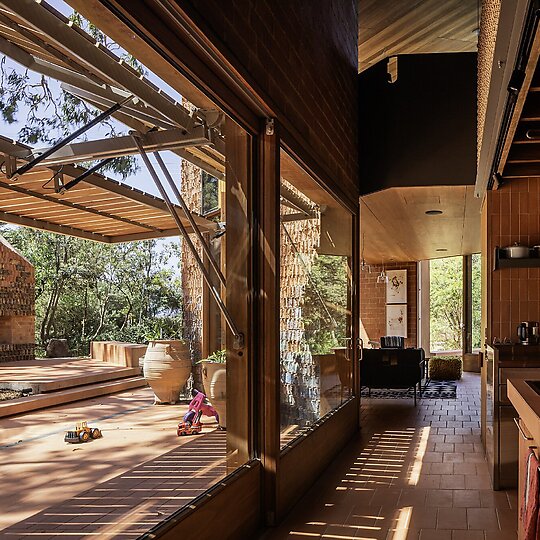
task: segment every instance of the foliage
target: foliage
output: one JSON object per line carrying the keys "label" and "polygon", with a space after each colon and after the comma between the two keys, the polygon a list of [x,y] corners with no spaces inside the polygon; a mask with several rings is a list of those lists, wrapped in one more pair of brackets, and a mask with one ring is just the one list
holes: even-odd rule
{"label": "foliage", "polygon": [[462,330],[462,257],[450,257],[442,259],[438,259],[430,261],[430,318],[431,350],[452,350],[461,348]]}
{"label": "foliage", "polygon": [[461,357],[451,356],[446,357],[432,357],[429,362],[429,377],[434,380],[459,380],[462,376],[462,361]]}
{"label": "foliage", "polygon": [[90,340],[117,340],[135,342],[145,342],[151,339],[177,339],[181,333],[181,289],[178,276],[165,267],[173,255],[172,250],[160,250],[155,240],[115,245],[110,245],[23,228],[9,228],[2,231],[4,235],[35,267],[36,287],[36,342],[43,348],[51,337],[66,338],[73,353],[88,354]]}
{"label": "foliage", "polygon": [[227,350],[223,349],[214,352],[208,356],[208,357],[197,362],[197,364],[204,362],[221,363],[226,363],[226,351]]}
{"label": "foliage", "polygon": [[333,347],[345,345],[344,339],[348,334],[347,330],[349,318],[348,301],[348,291],[347,258],[339,256],[319,255],[312,265],[310,279],[306,287],[305,300],[302,310],[307,341],[312,354],[325,354],[330,352]]}
{"label": "foliage", "polygon": [[202,214],[204,215],[215,210],[219,207],[219,197],[218,193],[219,189],[218,180],[214,177],[202,170],[201,182],[202,190],[202,205],[201,203]]}
{"label": "foliage", "polygon": [[481,304],[482,302],[481,293],[481,254],[473,254],[472,257],[472,348],[481,348],[481,312],[482,308]]}
{"label": "foliage", "polygon": [[[37,76],[19,68],[7,67],[5,55],[0,62],[0,114],[4,121],[10,124],[20,122],[22,126],[18,134],[18,140],[33,145],[41,143],[52,145],[95,118],[101,112],[68,92],[51,86],[50,80],[42,75]],[[123,61],[143,75],[144,70],[141,64],[112,41],[96,27],[74,12],[70,18],[71,22],[88,32],[102,45],[108,49],[116,52]],[[138,168],[136,161],[131,155],[117,158],[102,168],[112,171],[125,178],[137,172]],[[105,138],[114,137],[123,133],[118,130],[118,124],[109,118],[100,123],[105,132],[101,135]],[[85,166],[91,166],[95,162],[88,162]],[[18,118],[20,113],[25,118]]]}
{"label": "foliage", "polygon": [[[453,350],[462,348],[462,312],[463,292],[462,257],[443,258],[430,261],[430,318],[431,350]],[[473,334],[472,338],[473,348],[480,347],[481,305],[481,261],[479,255],[473,255],[472,264],[472,288]]]}

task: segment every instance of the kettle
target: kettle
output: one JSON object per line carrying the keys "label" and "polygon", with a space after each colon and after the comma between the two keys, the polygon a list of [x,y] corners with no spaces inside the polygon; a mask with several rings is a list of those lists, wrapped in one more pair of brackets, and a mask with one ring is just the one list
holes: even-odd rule
{"label": "kettle", "polygon": [[532,344],[536,344],[538,342],[539,332],[539,323],[535,321],[529,321],[523,322],[517,327],[517,333],[520,343],[524,345]]}

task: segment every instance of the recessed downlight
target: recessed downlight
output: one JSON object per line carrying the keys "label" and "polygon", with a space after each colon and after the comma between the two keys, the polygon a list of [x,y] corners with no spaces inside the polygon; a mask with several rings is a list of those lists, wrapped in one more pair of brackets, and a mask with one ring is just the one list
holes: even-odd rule
{"label": "recessed downlight", "polygon": [[443,211],[442,210],[432,209],[433,210],[429,210],[425,211],[425,214],[428,215],[439,215],[443,213]]}

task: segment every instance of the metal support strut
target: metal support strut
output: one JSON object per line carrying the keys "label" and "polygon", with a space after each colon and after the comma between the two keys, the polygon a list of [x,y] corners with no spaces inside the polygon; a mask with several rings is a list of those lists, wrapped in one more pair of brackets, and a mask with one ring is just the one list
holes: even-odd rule
{"label": "metal support strut", "polygon": [[211,293],[227,323],[234,337],[236,349],[243,349],[245,345],[244,335],[238,329],[231,315],[212,282],[211,276],[208,270],[205,266],[185,227],[181,221],[172,203],[144,149],[140,140],[137,136],[132,134],[133,139],[148,170],[169,211],[188,246],[194,258]]}
{"label": "metal support strut", "polygon": [[78,129],[51,147],[46,150],[41,154],[16,170],[9,178],[16,178],[28,172],[37,165],[61,148],[113,114],[120,109],[123,105],[132,100],[135,96],[129,96],[129,97],[120,102],[115,104],[111,107],[97,116],[87,124]]}
{"label": "metal support strut", "polygon": [[189,222],[201,243],[202,248],[206,255],[212,267],[219,279],[222,285],[226,288],[226,280],[212,254],[208,245],[198,227],[190,211],[167,168],[158,151],[153,153],[163,173]]}
{"label": "metal support strut", "polygon": [[106,158],[85,171],[75,178],[66,184],[62,186],[60,186],[57,192],[63,194],[70,189],[76,186],[80,182],[112,161],[116,158]]}

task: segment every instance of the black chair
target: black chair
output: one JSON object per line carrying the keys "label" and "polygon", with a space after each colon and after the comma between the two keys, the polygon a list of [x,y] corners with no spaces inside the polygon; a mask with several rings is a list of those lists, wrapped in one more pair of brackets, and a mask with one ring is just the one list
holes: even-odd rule
{"label": "black chair", "polygon": [[360,363],[360,381],[362,386],[368,388],[368,393],[370,397],[372,388],[381,389],[414,389],[414,403],[416,407],[417,397],[417,384],[420,397],[422,397],[422,381],[424,369],[425,355],[423,349],[390,349],[364,349],[362,361]]}

